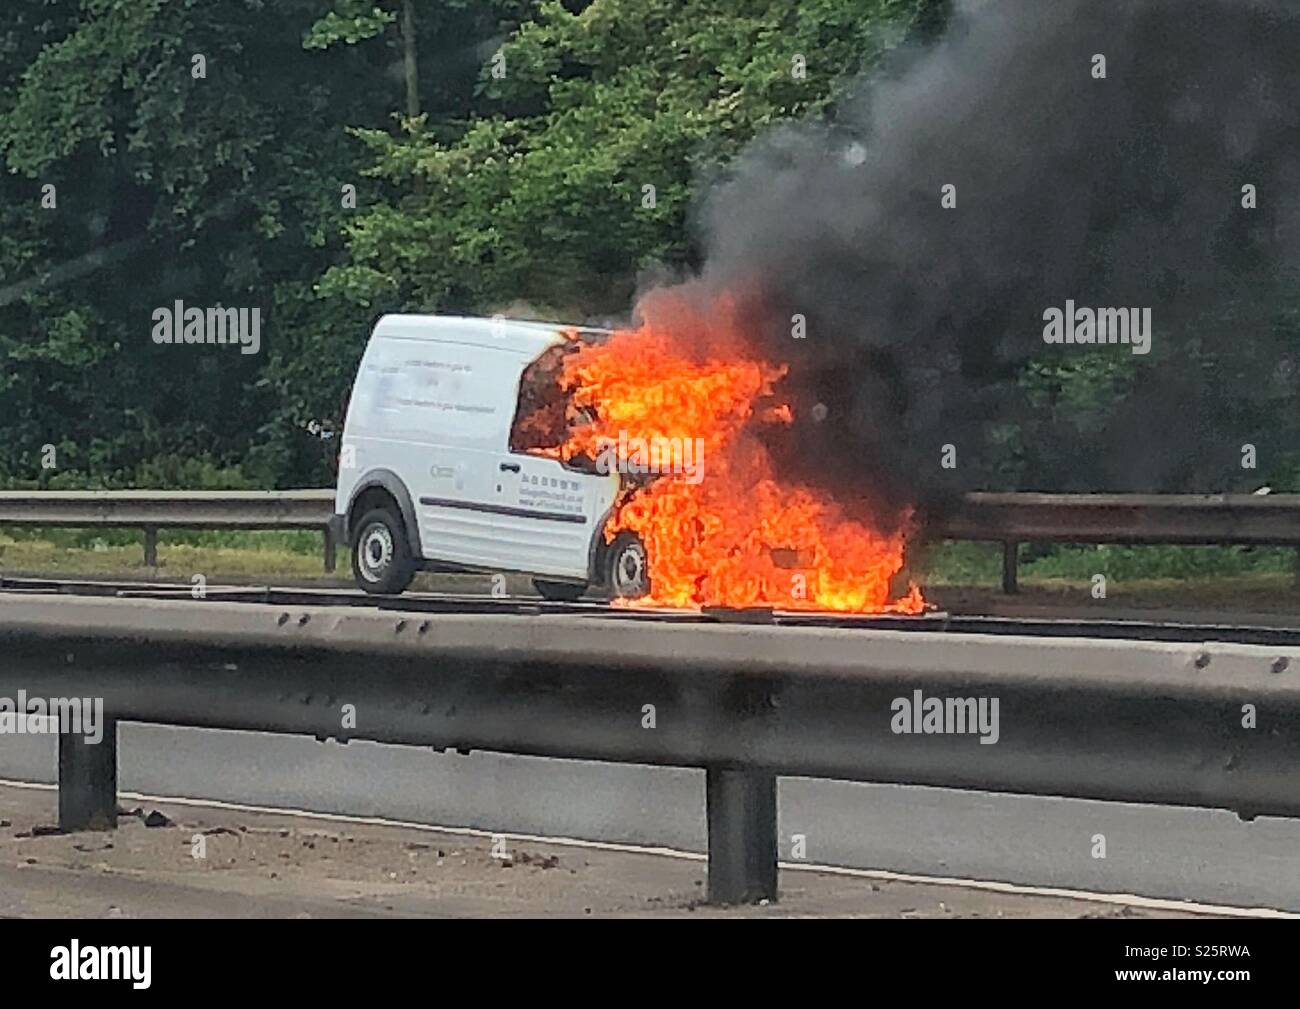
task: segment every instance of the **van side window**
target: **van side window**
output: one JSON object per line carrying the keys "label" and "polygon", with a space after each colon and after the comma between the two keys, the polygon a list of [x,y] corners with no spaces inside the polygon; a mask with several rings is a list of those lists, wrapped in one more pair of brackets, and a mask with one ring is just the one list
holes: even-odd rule
{"label": "van side window", "polygon": [[[561,446],[568,440],[573,427],[594,419],[572,405],[560,382],[565,358],[580,347],[579,343],[566,343],[548,348],[525,368],[521,377],[517,406],[509,437],[509,451],[559,459]],[[562,463],[568,468],[587,473],[596,473],[595,461],[586,456],[576,456]]]}

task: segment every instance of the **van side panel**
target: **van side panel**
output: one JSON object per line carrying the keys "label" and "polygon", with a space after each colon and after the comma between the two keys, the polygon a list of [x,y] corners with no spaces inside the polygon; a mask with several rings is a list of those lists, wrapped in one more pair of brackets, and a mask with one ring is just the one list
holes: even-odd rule
{"label": "van side panel", "polygon": [[493,351],[472,345],[446,341],[400,339],[377,335],[372,339],[361,364],[349,410],[346,433],[351,437],[412,444],[463,448],[472,451],[491,451],[507,437],[512,415],[510,384],[512,374],[516,385],[525,362],[524,355],[508,351]]}

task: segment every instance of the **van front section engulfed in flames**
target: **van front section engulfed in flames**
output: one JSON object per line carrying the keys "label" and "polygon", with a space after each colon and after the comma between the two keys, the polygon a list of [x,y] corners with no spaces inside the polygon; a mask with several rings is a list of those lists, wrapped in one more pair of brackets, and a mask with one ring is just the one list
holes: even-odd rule
{"label": "van front section engulfed in flames", "polygon": [[675,607],[766,607],[795,610],[920,613],[927,605],[915,584],[897,598],[894,583],[902,570],[910,522],[886,534],[810,487],[786,482],[776,473],[762,436],[770,426],[793,423],[791,408],[778,394],[785,367],[754,359],[738,333],[735,306],[724,301],[703,312],[665,290],[641,305],[643,324],[593,344],[575,341],[557,364],[555,376],[564,399],[562,426],[553,402],[549,420],[537,415],[523,422],[534,430],[550,428],[549,436],[533,442],[531,450],[574,464],[625,473],[624,488],[605,531],[610,540],[625,529],[640,535],[647,551],[652,592],[639,603]]}

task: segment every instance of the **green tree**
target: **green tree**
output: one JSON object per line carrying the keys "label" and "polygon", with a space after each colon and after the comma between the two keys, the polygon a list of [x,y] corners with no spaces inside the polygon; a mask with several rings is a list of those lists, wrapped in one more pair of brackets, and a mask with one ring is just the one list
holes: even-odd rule
{"label": "green tree", "polygon": [[390,198],[366,211],[349,229],[349,261],[325,274],[322,292],[372,309],[400,305],[447,311],[486,311],[520,301],[586,315],[626,310],[639,269],[692,265],[688,221],[693,195],[758,132],[781,119],[824,111],[856,75],[911,32],[930,32],[945,3],[916,0],[726,2],[722,0],[607,0],[594,5],[544,2],[481,66],[481,93],[491,101],[491,114],[477,119],[460,136],[411,129],[398,137],[376,129],[355,131],[372,153],[368,174],[386,184]]}
{"label": "green tree", "polygon": [[[145,473],[185,472],[193,459],[218,474],[237,464],[249,480],[266,485],[322,479],[322,452],[302,428],[309,420],[336,412],[351,348],[327,346],[330,333],[349,333],[352,345],[363,341],[366,315],[317,298],[312,284],[342,253],[342,227],[357,211],[344,205],[343,186],[358,186],[357,206],[374,201],[359,171],[364,150],[344,131],[347,124],[381,128],[403,107],[405,79],[390,74],[389,18],[372,6],[369,24],[354,10],[354,27],[378,29],[369,34],[335,23],[336,44],[320,46],[329,17],[343,7],[321,0],[84,0],[79,6],[13,0],[0,36],[0,185],[0,479],[133,484]],[[177,299],[191,305],[258,307],[263,318],[262,354],[153,345],[151,312]],[[496,31],[496,6],[452,2],[421,15],[421,51],[436,59],[439,38],[471,39],[481,19]],[[429,71],[422,91],[429,111],[456,107],[475,81]],[[41,445],[58,447],[58,470],[40,469]],[[41,206],[45,193],[55,194],[55,206]]]}

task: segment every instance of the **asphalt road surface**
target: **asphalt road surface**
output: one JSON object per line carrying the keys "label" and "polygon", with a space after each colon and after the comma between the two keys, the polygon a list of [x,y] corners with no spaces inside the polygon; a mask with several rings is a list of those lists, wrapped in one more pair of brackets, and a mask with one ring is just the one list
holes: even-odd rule
{"label": "asphalt road surface", "polygon": [[[1242,822],[1232,813],[785,778],[779,785],[780,858],[794,861],[794,835],[804,835],[807,862],[918,874],[1300,911],[1300,822],[1270,819]],[[703,772],[474,753],[466,756],[360,742],[320,744],[308,738],[123,724],[120,737],[120,788],[129,791],[485,829],[520,834],[626,842],[698,851],[704,847]],[[0,736],[0,778],[45,782],[56,781],[54,737]],[[1105,858],[1097,857],[1100,835],[1104,836]]]}
{"label": "asphalt road surface", "polygon": [[704,904],[706,868],[703,859],[613,846],[508,839],[471,831],[330,818],[327,814],[269,813],[172,801],[146,804],[119,818],[116,832],[61,835],[47,829],[56,814],[57,795],[46,788],[0,784],[0,917],[142,918],[175,917],[669,917],[1154,918],[1215,915],[1194,905],[1155,906],[1054,894],[1027,893],[863,875],[845,869],[784,872],[779,901],[723,909]]}

